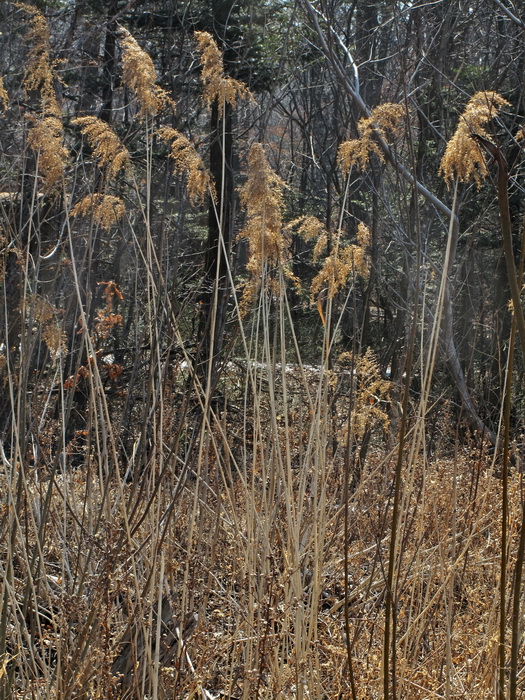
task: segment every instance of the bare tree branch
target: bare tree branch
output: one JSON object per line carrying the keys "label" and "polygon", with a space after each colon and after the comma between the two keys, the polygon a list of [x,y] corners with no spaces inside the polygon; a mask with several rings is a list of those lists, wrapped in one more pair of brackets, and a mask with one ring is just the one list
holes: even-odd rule
{"label": "bare tree branch", "polygon": [[[309,0],[298,0],[311,19],[316,32],[323,52],[335,70],[344,88],[364,116],[370,116],[370,110],[348,78],[347,73],[339,58],[328,41],[324,32],[319,23],[319,16],[323,16],[316,9]],[[387,160],[406,181],[416,188],[419,193],[443,215],[450,219],[452,212],[449,207],[432,193],[421,183],[417,180],[407,168],[393,153],[386,141],[378,135],[377,140]],[[327,22],[328,31],[337,44],[344,47],[344,43],[332,26]],[[457,233],[458,221],[454,215],[454,228]]]}
{"label": "bare tree branch", "polygon": [[495,3],[507,16],[509,18],[518,26],[523,30],[525,30],[525,25],[523,21],[515,15],[499,0],[494,0]]}
{"label": "bare tree branch", "polygon": [[[445,293],[443,311],[443,322],[441,328],[441,340],[445,358],[472,425],[479,431],[486,434],[492,444],[496,444],[496,435],[484,423],[477,411],[469,391],[463,370],[458,355],[453,333],[453,311],[448,284]],[[334,69],[343,87],[363,116],[370,116],[371,112],[359,93],[357,83],[352,84],[343,65],[334,50],[334,44],[344,47],[344,43],[328,20],[316,9],[310,0],[298,0],[309,17],[317,35],[322,51]],[[444,274],[448,277],[455,257],[459,232],[459,224],[457,216],[448,206],[426,188],[408,169],[392,151],[388,144],[380,135],[376,134],[378,143],[386,159],[399,175],[413,187],[429,203],[434,206],[439,213],[452,221],[451,233],[452,237],[450,263]],[[320,16],[326,23],[331,41],[328,39],[319,22]],[[345,54],[349,55],[345,48]]]}

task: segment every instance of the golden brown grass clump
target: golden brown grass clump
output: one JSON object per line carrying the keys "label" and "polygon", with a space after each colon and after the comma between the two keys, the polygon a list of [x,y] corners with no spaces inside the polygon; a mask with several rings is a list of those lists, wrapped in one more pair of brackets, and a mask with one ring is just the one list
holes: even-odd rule
{"label": "golden brown grass clump", "polygon": [[370,231],[364,223],[360,222],[358,226],[357,235],[358,243],[346,245],[341,247],[339,243],[340,232],[335,235],[335,242],[331,254],[327,256],[320,271],[312,281],[311,290],[312,298],[326,286],[329,298],[333,298],[337,292],[345,286],[350,276],[356,274],[366,278],[369,268],[368,247],[370,243]]}
{"label": "golden brown grass clump", "polygon": [[248,178],[240,192],[241,203],[246,210],[247,218],[245,227],[239,234],[238,238],[248,241],[249,257],[247,267],[251,278],[245,287],[243,295],[243,304],[249,303],[258,291],[271,268],[280,268],[288,279],[292,279],[292,274],[287,268],[285,262],[286,241],[282,229],[283,195],[284,183],[271,169],[266,159],[262,145],[256,142],[250,149],[248,160]]}
{"label": "golden brown grass clump", "polygon": [[115,178],[119,171],[129,166],[130,158],[128,150],[122,143],[118,136],[106,122],[93,116],[87,116],[74,119],[72,124],[80,127],[82,133],[86,138],[100,167],[106,168],[107,178]]}
{"label": "golden brown grass clump", "polygon": [[40,97],[42,111],[56,115],[60,115],[61,111],[58,103],[54,86],[58,79],[55,72],[56,62],[51,59],[50,34],[48,24],[44,16],[36,7],[23,3],[17,3],[15,6],[27,13],[30,17],[30,27],[26,37],[31,47],[28,54],[27,63],[27,68],[24,75],[23,83],[24,89],[28,92],[37,91]]}
{"label": "golden brown grass clump", "polygon": [[456,176],[460,182],[466,182],[473,178],[479,187],[482,179],[487,176],[487,167],[484,154],[480,146],[472,136],[480,136],[491,141],[485,126],[496,117],[500,109],[510,104],[496,92],[488,91],[483,91],[475,94],[470,100],[460,118],[457,129],[447,145],[445,153],[442,159],[439,172],[448,183]]}
{"label": "golden brown grass clump", "polygon": [[157,133],[163,141],[170,143],[170,152],[169,157],[173,160],[176,171],[187,174],[187,188],[190,199],[193,202],[202,201],[210,187],[212,183],[208,172],[200,156],[196,150],[194,145],[182,134],[173,128],[167,127],[162,127]]}
{"label": "golden brown grass clump", "polygon": [[[383,379],[379,363],[372,349],[368,348],[363,355],[354,355],[348,352],[341,354],[336,361],[338,366],[352,369],[355,374],[355,384],[353,398],[353,408],[351,425],[352,439],[357,440],[362,439],[368,429],[372,426],[381,426],[385,432],[389,430],[389,416],[387,410],[389,404],[391,385],[390,381]],[[340,436],[346,443],[346,435],[347,425]]]}
{"label": "golden brown grass clump", "polygon": [[35,296],[33,300],[34,315],[36,320],[39,322],[42,328],[42,339],[47,347],[51,357],[54,361],[67,351],[67,338],[64,332],[61,328],[58,322],[58,317],[60,313],[48,300],[40,296]]}
{"label": "golden brown grass clump", "polygon": [[31,117],[33,125],[28,134],[28,146],[38,154],[38,169],[43,179],[43,186],[46,191],[52,191],[58,184],[63,174],[68,155],[67,151],[62,145],[63,131],[60,106],[58,102],[54,85],[58,78],[55,71],[56,61],[51,59],[50,35],[48,23],[40,11],[33,6],[19,2],[16,6],[30,16],[30,26],[27,37],[30,48],[27,60],[28,65],[23,78],[23,85],[26,92],[37,91],[39,98],[42,117]]}
{"label": "golden brown grass clump", "polygon": [[67,337],[65,333],[55,321],[45,324],[42,330],[42,338],[49,351],[51,357],[53,361],[56,361],[59,357],[67,352]]}
{"label": "golden brown grass clump", "polygon": [[225,75],[221,51],[212,37],[208,32],[194,32],[201,55],[202,71],[202,79],[204,87],[204,97],[209,107],[216,99],[221,116],[222,115],[225,103],[229,104],[234,108],[239,98],[251,97],[251,93],[243,83]]}
{"label": "golden brown grass clump", "polygon": [[366,169],[371,154],[375,153],[380,160],[384,162],[384,155],[375,137],[379,137],[386,140],[388,134],[396,133],[404,113],[403,106],[392,103],[385,103],[374,108],[369,117],[360,119],[358,123],[359,138],[350,140],[341,144],[338,155],[340,167],[346,174],[354,165],[362,170]]}
{"label": "golden brown grass clump", "polygon": [[124,216],[125,210],[124,204],[120,198],[110,195],[106,195],[99,193],[95,193],[84,198],[73,207],[71,211],[71,216],[85,216],[92,214],[95,223],[107,230],[113,225],[117,223]]}
{"label": "golden brown grass clump", "polygon": [[313,253],[313,259],[316,263],[321,254],[325,249],[328,243],[328,234],[322,222],[316,216],[304,216],[296,219],[287,224],[286,231],[295,228],[297,232],[304,240],[311,241],[315,241],[315,245]]}
{"label": "golden brown grass clump", "polygon": [[156,84],[156,72],[152,59],[139,45],[133,36],[124,27],[119,27],[117,32],[122,49],[122,61],[123,67],[122,82],[134,93],[139,105],[139,115],[144,118],[146,115],[153,116],[163,107],[168,104],[174,105],[166,91]]}
{"label": "golden brown grass clump", "polygon": [[9,100],[8,94],[6,90],[4,84],[3,79],[0,75],[0,101],[2,104],[4,110],[5,110],[8,104]]}
{"label": "golden brown grass clump", "polygon": [[53,190],[59,183],[63,175],[68,155],[67,149],[62,145],[63,129],[61,120],[54,116],[46,116],[42,118],[34,118],[34,125],[30,130],[28,136],[28,146],[38,153],[38,169],[43,179],[43,189],[48,192]]}

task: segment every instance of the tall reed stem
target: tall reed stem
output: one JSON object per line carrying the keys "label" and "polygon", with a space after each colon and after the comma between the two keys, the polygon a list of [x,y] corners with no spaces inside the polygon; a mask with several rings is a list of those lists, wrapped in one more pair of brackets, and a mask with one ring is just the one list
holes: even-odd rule
{"label": "tall reed stem", "polygon": [[[520,295],[520,286],[521,274],[518,275],[515,264],[508,190],[509,177],[507,164],[499,147],[480,137],[476,138],[489,153],[498,167],[497,193],[507,274],[513,306],[513,328],[516,327],[520,340],[523,358],[525,356],[525,322]],[[522,512],[522,520],[514,578],[512,617],[509,700],[517,700],[517,684],[520,618],[521,587],[525,549],[525,503]],[[504,605],[500,612],[499,677],[498,698],[504,698],[504,630],[502,635],[501,626],[505,624],[500,619],[505,613],[504,607],[505,601],[503,588],[506,583],[503,579],[500,583],[500,605]],[[508,458],[508,435],[505,429],[504,460],[504,493],[503,497],[502,530],[506,529],[506,520],[508,509],[508,494],[507,490],[506,462]],[[504,540],[506,549],[507,537],[505,531]],[[502,539],[502,558],[505,553]],[[510,363],[507,372],[513,371]],[[513,353],[511,345],[509,360]],[[508,391],[510,393],[510,379]],[[508,421],[505,415],[506,425]]]}

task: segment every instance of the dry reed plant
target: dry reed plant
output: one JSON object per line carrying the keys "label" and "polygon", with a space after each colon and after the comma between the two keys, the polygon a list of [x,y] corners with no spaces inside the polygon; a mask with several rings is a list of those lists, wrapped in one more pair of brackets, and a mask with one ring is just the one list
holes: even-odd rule
{"label": "dry reed plant", "polygon": [[30,28],[26,35],[30,46],[25,74],[23,80],[23,86],[27,94],[36,92],[39,98],[40,116],[31,115],[29,119],[33,126],[29,129],[28,140],[29,147],[37,153],[37,166],[43,180],[43,189],[50,192],[56,189],[63,175],[69,152],[63,147],[63,127],[61,117],[61,110],[56,94],[55,85],[58,80],[55,69],[57,64],[51,58],[50,36],[48,23],[40,11],[33,6],[19,2],[16,6],[30,16]]}
{"label": "dry reed plant", "polygon": [[[525,557],[525,507],[522,507],[519,541],[513,565],[513,587],[509,590],[509,556],[513,539],[509,483],[510,475],[511,394],[514,375],[514,344],[519,337],[522,354],[525,354],[525,320],[521,299],[521,288],[525,256],[525,228],[522,234],[520,264],[518,269],[515,260],[515,243],[513,239],[513,223],[510,212],[509,190],[511,181],[508,166],[500,148],[494,141],[485,128],[509,102],[494,92],[479,92],[472,97],[460,119],[456,132],[449,142],[440,166],[440,173],[448,184],[455,176],[456,181],[466,182],[473,178],[479,188],[482,180],[488,176],[488,165],[485,156],[490,155],[490,165],[497,168],[496,189],[504,255],[511,298],[512,325],[510,334],[503,403],[500,420],[502,427],[498,440],[502,442],[501,491],[501,536],[499,552],[499,625],[498,634],[494,636],[494,650],[490,673],[486,676],[492,681],[492,668],[496,666],[495,694],[498,700],[506,700],[508,683],[508,700],[517,700],[519,681],[519,652],[522,645],[520,623],[522,604],[521,586]],[[507,661],[508,640],[507,627],[508,608],[512,610],[510,630],[510,660]]]}
{"label": "dry reed plant", "polygon": [[151,58],[139,45],[132,35],[124,27],[119,27],[117,33],[122,50],[122,81],[134,94],[139,106],[138,113],[140,117],[153,116],[162,108],[169,105],[173,107],[173,102],[165,90],[156,84],[157,77],[155,68]]}
{"label": "dry reed plant", "polygon": [[0,75],[0,102],[2,103],[3,109],[4,111],[7,107],[9,102],[9,97],[6,89],[5,88],[4,82],[2,77]]}
{"label": "dry reed plant", "polygon": [[[169,217],[158,226],[153,140],[155,134],[168,144],[175,170],[186,177],[188,199],[201,206],[213,183],[193,143],[172,127],[152,128],[151,119],[168,100],[156,82],[154,63],[126,30],[120,30],[125,84],[136,96],[141,127],[139,140],[147,155],[130,171],[138,196],[129,205],[129,226],[106,233],[125,216],[123,199],[97,191],[83,198],[89,169],[82,157],[66,171],[59,112],[48,111],[29,135],[48,188],[63,183],[75,204],[69,212],[52,213],[51,224],[63,221],[65,246],[58,246],[47,261],[36,245],[46,233],[43,225],[26,245],[21,230],[0,240],[0,255],[11,256],[9,274],[21,277],[20,323],[10,347],[0,346],[0,382],[12,412],[0,448],[0,700],[149,700],[223,697],[247,700],[382,698],[382,665],[395,661],[397,697],[409,700],[462,697],[468,700],[492,699],[498,620],[494,598],[501,544],[495,503],[499,487],[486,452],[465,449],[453,457],[434,459],[425,443],[427,411],[434,410],[436,429],[450,450],[450,419],[429,406],[430,384],[425,381],[420,413],[414,391],[405,404],[407,448],[399,450],[402,467],[398,520],[391,527],[394,460],[383,444],[397,385],[384,377],[372,349],[359,346],[360,328],[350,328],[355,351],[341,354],[334,338],[361,302],[358,275],[368,287],[370,230],[359,222],[354,243],[343,241],[346,194],[335,234],[311,215],[283,225],[285,182],[271,169],[261,144],[252,145],[240,198],[247,220],[238,236],[248,247],[248,278],[239,309],[236,296],[228,300],[228,327],[237,326],[216,384],[204,389],[192,365],[196,292],[168,277],[173,249]],[[300,338],[290,292],[290,230],[310,242],[313,252],[311,295],[325,295],[330,316],[312,319],[308,328],[322,337]],[[340,151],[342,169],[364,168],[382,140],[396,130],[401,113],[398,105],[383,105],[359,124],[359,137]],[[225,75],[219,51],[209,34],[197,33],[206,101],[221,110],[249,94],[244,86]],[[107,183],[119,177],[129,164],[129,153],[109,126],[92,116],[75,119]],[[522,512],[520,474],[509,475],[509,568],[515,565],[514,545]],[[186,201],[182,193],[177,204],[196,247],[204,237],[208,212],[204,206],[184,219]],[[34,56],[34,65],[54,71],[44,19],[33,7],[30,12],[44,48]],[[389,653],[384,657],[386,590],[390,589],[395,625]],[[353,462],[361,458],[360,473],[351,492],[344,484]],[[32,83],[52,107],[51,80]],[[225,258],[232,290],[238,273]],[[420,369],[426,380],[431,361],[424,355]],[[304,349],[321,359],[306,365]],[[74,221],[73,217],[91,217],[91,226]]]}
{"label": "dry reed plant", "polygon": [[[160,665],[158,682],[163,691],[182,698],[201,685],[212,693],[251,698],[296,697],[299,676],[303,696],[350,696],[345,677],[346,658],[342,630],[342,559],[343,537],[337,518],[330,518],[325,532],[320,588],[322,607],[310,618],[312,590],[310,545],[301,548],[306,559],[299,586],[300,596],[294,600],[294,572],[286,539],[289,524],[284,507],[277,510],[269,552],[272,559],[263,571],[266,580],[257,585],[242,565],[247,547],[260,547],[260,557],[265,553],[265,539],[247,539],[246,510],[242,482],[228,486],[222,482],[221,491],[230,496],[223,504],[216,532],[216,551],[212,559],[203,553],[194,562],[191,581],[196,595],[201,598],[211,565],[214,584],[208,592],[205,616],[187,643],[187,651],[198,673],[197,679],[176,655]],[[398,608],[400,645],[399,661],[401,697],[420,700],[445,693],[442,663],[446,643],[445,586],[451,568],[442,568],[454,505],[450,481],[455,465],[444,460],[428,468],[429,489],[417,516],[422,529],[405,541],[406,549],[415,555]],[[493,698],[488,670],[493,664],[496,621],[484,616],[491,608],[497,577],[497,515],[490,506],[490,498],[497,498],[497,484],[482,472],[477,491],[473,496],[469,474],[473,462],[461,458],[458,465],[463,476],[457,493],[458,541],[463,542],[456,572],[453,656],[457,671],[452,687],[466,698]],[[379,680],[383,580],[379,566],[373,561],[384,553],[377,535],[381,525],[375,516],[377,500],[384,498],[380,460],[377,469],[363,476],[363,487],[353,503],[356,515],[352,523],[349,557],[352,586],[350,602],[356,640],[354,648],[359,699],[381,697]],[[118,535],[110,528],[104,531],[105,551],[93,552],[91,585],[96,585],[96,600],[83,597],[70,600],[79,613],[64,620],[62,629],[73,642],[83,632],[82,615],[88,617],[92,606],[102,624],[90,638],[87,659],[76,672],[103,697],[123,697],[117,677],[100,673],[106,662],[111,666],[127,648],[119,648],[117,629],[125,639],[127,626],[119,598],[133,606],[135,583],[125,548],[118,556]],[[181,547],[187,540],[187,519],[191,509],[191,491],[177,500],[176,515],[165,537],[164,556],[174,562],[165,573],[174,592],[182,586]],[[134,534],[137,544],[136,562],[145,575],[155,557],[151,539],[155,532],[154,522],[146,523]],[[146,653],[143,641],[156,633],[149,624],[150,602],[144,604],[146,630],[138,620],[137,647],[132,653],[142,665]],[[85,498],[80,478],[66,501],[76,514]],[[301,656],[301,634],[306,644],[310,624],[317,628],[316,639],[307,656]],[[306,502],[301,527],[302,536],[308,538],[313,512]],[[253,666],[247,667],[245,653],[249,644],[260,647]],[[53,648],[59,639],[49,628],[42,633],[42,642]],[[327,496],[332,499],[338,485],[334,472],[328,476]],[[60,548],[64,539],[57,522],[50,533]],[[58,519],[62,503],[57,492],[53,494],[52,511]],[[162,631],[162,646],[172,633],[178,614],[174,611],[175,621]],[[138,675],[132,697],[140,697],[142,676]],[[65,604],[66,598],[59,588],[53,599],[56,604]],[[259,523],[260,537],[267,513],[264,501]],[[105,584],[97,575],[105,569],[113,574]],[[254,590],[253,613],[246,606],[252,586]],[[70,541],[67,549],[74,556],[77,545]],[[106,652],[105,623],[111,636]],[[511,508],[514,515],[520,509],[517,500]],[[11,666],[18,661],[10,656],[5,659]],[[299,665],[296,661],[295,644],[299,645]],[[218,502],[211,497],[209,507],[214,508]],[[300,473],[295,487],[300,491]],[[153,657],[148,673],[154,670]],[[40,697],[48,697],[42,687]]]}
{"label": "dry reed plant", "polygon": [[[340,232],[334,235],[334,241],[331,254],[326,257],[319,272],[312,281],[311,290],[312,298],[324,288],[327,288],[329,298],[333,298],[337,292],[345,287],[349,278],[354,275],[358,275],[367,278],[370,264],[368,250],[370,243],[370,231],[364,223],[360,221],[357,232],[358,244],[340,245]],[[319,251],[314,250],[314,255]]]}
{"label": "dry reed plant", "polygon": [[92,216],[95,223],[105,229],[108,230],[122,219],[125,213],[125,207],[123,201],[118,197],[99,193],[95,193],[85,197],[72,208],[70,213],[72,217],[79,216]]}
{"label": "dry reed plant", "polygon": [[[348,659],[344,636],[344,617],[340,612],[334,620],[324,615],[320,607],[327,572],[339,568],[345,545],[341,541],[341,477],[344,460],[344,449],[334,450],[334,445],[344,445],[349,422],[357,443],[366,431],[385,425],[386,414],[376,401],[388,401],[387,383],[381,380],[371,352],[360,360],[359,404],[352,400],[351,421],[348,415],[348,381],[353,373],[343,368],[344,360],[330,371],[320,368],[316,374],[302,367],[301,356],[294,332],[286,289],[286,231],[295,228],[301,237],[314,241],[314,258],[319,259],[329,239],[326,230],[315,217],[301,217],[282,229],[280,198],[274,198],[271,183],[282,194],[282,182],[274,182],[260,145],[256,144],[245,187],[240,191],[248,212],[248,223],[242,234],[248,241],[252,275],[258,278],[247,285],[250,299],[266,282],[265,244],[273,266],[281,274],[266,287],[272,293],[261,294],[252,321],[251,349],[254,377],[248,376],[244,413],[255,426],[251,462],[241,469],[247,493],[242,516],[248,536],[244,549],[245,572],[251,571],[259,583],[247,590],[248,626],[257,633],[247,636],[245,654],[255,677],[251,684],[244,683],[242,697],[272,697],[276,696],[305,698],[350,692],[345,673],[338,672],[333,684],[327,683],[323,668],[334,665],[341,671]],[[356,263],[365,275],[369,230],[361,223],[358,232],[358,245],[344,248],[344,261],[350,266],[334,281],[333,294],[347,284],[350,268],[356,274]],[[291,344],[297,354],[297,375],[288,372],[286,363]],[[329,347],[330,324],[324,323],[324,347]],[[272,223],[270,245],[266,245],[267,221]],[[263,634],[263,653],[253,645]],[[329,286],[329,275],[322,275],[322,283]],[[268,673],[261,675],[260,665],[263,661]],[[265,681],[269,673],[273,686]],[[344,586],[333,584],[341,593]],[[332,517],[332,507],[340,517]],[[301,395],[298,404],[292,397]],[[336,326],[342,321],[335,317]]]}
{"label": "dry reed plant", "polygon": [[212,36],[207,32],[195,32],[195,36],[201,56],[202,70],[202,81],[204,88],[204,97],[209,107],[216,100],[220,115],[223,115],[224,105],[228,104],[235,108],[238,99],[251,97],[251,93],[243,83],[225,75],[221,52]]}
{"label": "dry reed plant", "polygon": [[162,140],[170,144],[170,151],[169,156],[172,160],[176,171],[187,175],[187,188],[188,194],[192,203],[202,202],[207,193],[214,190],[209,173],[195,147],[185,136],[176,130],[170,127],[162,127],[157,133]]}
{"label": "dry reed plant", "polygon": [[495,92],[485,92],[477,92],[469,101],[463,113],[460,118],[457,130],[449,141],[442,159],[439,172],[449,184],[456,176],[460,182],[466,182],[473,179],[479,187],[482,181],[487,175],[487,166],[484,153],[478,142],[473,137],[481,137],[490,141],[492,140],[485,127],[494,119],[502,108],[509,105],[508,101]]}
{"label": "dry reed plant", "polygon": [[376,136],[386,140],[389,134],[395,134],[399,129],[400,123],[405,113],[402,105],[390,103],[385,103],[374,108],[368,117],[361,118],[358,123],[359,138],[350,140],[341,144],[338,154],[340,167],[346,174],[354,166],[362,170],[367,167],[371,154],[374,153],[382,163],[384,159],[383,151],[376,141]]}
{"label": "dry reed plant", "polygon": [[120,170],[124,170],[128,168],[130,163],[130,156],[128,151],[112,128],[107,123],[102,120],[92,116],[86,116],[77,118],[71,121],[72,124],[81,128],[81,132],[86,138],[100,167],[105,169],[108,179],[112,179],[116,177]]}
{"label": "dry reed plant", "polygon": [[42,338],[49,351],[51,357],[54,362],[67,353],[67,338],[63,330],[60,326],[59,319],[61,312],[54,307],[49,301],[38,296],[33,299],[33,311],[35,318],[41,325]]}
{"label": "dry reed plant", "polygon": [[328,244],[328,234],[322,222],[315,216],[300,217],[288,223],[285,228],[287,230],[296,229],[298,235],[307,241],[315,241],[315,245],[313,251],[313,261],[317,262],[324,251]]}
{"label": "dry reed plant", "polygon": [[[341,368],[345,368],[353,373],[355,377],[354,381],[353,418],[351,422],[352,440],[357,441],[362,439],[371,426],[382,429],[386,435],[388,431],[390,418],[388,414],[388,409],[391,398],[392,383],[383,378],[377,358],[369,347],[364,354],[356,356],[347,352],[338,356],[336,366]],[[341,442],[346,445],[347,435],[343,431]]]}
{"label": "dry reed plant", "polygon": [[30,16],[30,28],[26,35],[27,40],[30,45],[27,62],[28,63],[23,80],[23,85],[27,93],[34,91],[39,95],[41,111],[46,114],[51,114],[57,116],[61,116],[61,111],[56,94],[55,85],[58,79],[55,71],[57,63],[51,57],[50,34],[47,21],[41,12],[34,6],[24,3],[15,3],[15,6]]}
{"label": "dry reed plant", "polygon": [[63,126],[60,118],[52,116],[30,118],[33,124],[28,133],[28,145],[37,155],[37,169],[42,178],[42,189],[47,192],[53,191],[58,187],[62,180],[69,155],[67,150],[63,145]]}
{"label": "dry reed plant", "polygon": [[[247,265],[250,278],[243,288],[243,305],[247,305],[266,282],[266,278],[276,271],[282,272],[287,279],[294,279],[287,264],[286,241],[283,231],[282,213],[284,205],[283,200],[284,183],[271,169],[266,158],[261,144],[256,143],[251,147],[248,157],[248,177],[240,192],[241,203],[245,209],[247,218],[245,226],[238,236],[239,240],[247,240],[249,259]],[[280,281],[274,279],[270,285],[272,292],[278,294]]]}

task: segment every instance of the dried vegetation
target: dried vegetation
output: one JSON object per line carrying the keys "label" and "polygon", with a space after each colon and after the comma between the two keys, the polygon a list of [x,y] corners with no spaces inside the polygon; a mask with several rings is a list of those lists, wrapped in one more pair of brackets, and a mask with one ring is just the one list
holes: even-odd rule
{"label": "dried vegetation", "polygon": [[[335,354],[337,294],[350,295],[358,279],[370,275],[370,231],[358,221],[353,243],[343,239],[343,229],[329,234],[313,215],[285,223],[284,183],[270,167],[263,144],[252,145],[240,198],[246,222],[237,238],[247,243],[247,279],[235,289],[236,352],[222,365],[214,383],[205,385],[193,366],[183,335],[187,319],[163,288],[162,265],[152,242],[149,193],[144,196],[128,150],[115,130],[92,115],[74,119],[95,159],[82,165],[95,175],[76,190],[67,172],[72,135],[66,144],[46,21],[34,6],[18,6],[31,18],[25,91],[36,94],[36,110],[27,116],[28,146],[35,154],[33,208],[38,185],[73,204],[62,207],[51,253],[34,252],[23,235],[10,249],[9,267],[24,271],[17,305],[19,348],[0,350],[0,381],[10,406],[10,423],[1,446],[0,578],[0,694],[2,698],[110,699],[125,698],[351,698],[350,664],[358,698],[382,698],[384,657],[385,587],[391,529],[400,387],[383,375],[372,351]],[[412,395],[406,431],[393,589],[395,670],[398,698],[494,698],[499,623],[497,596],[501,554],[498,469],[482,440],[451,436],[447,411],[431,411],[424,396]],[[147,148],[156,135],[169,144],[175,176],[183,175],[191,202],[216,201],[215,187],[193,142],[172,126],[153,131],[149,120],[174,104],[158,83],[153,61],[126,29],[121,28],[122,81],[132,93]],[[139,322],[119,312],[127,293],[114,280],[89,278],[90,253],[96,236],[124,236],[124,191],[129,199],[127,241],[141,264]],[[289,263],[292,230],[311,245],[313,274],[305,299],[319,302],[322,359],[316,367],[304,363],[292,321],[289,297],[302,292]],[[498,95],[484,93],[471,100],[441,164],[445,178],[478,179],[487,172],[483,155],[469,135],[471,129],[483,137],[494,108],[506,104]],[[341,145],[340,164],[345,173],[383,155],[377,141],[396,132],[405,110],[387,103],[359,122],[359,138]],[[242,83],[224,75],[218,48],[208,33],[197,33],[205,103],[234,106],[250,94]],[[517,470],[510,473],[507,569],[513,571],[519,525],[522,521],[521,476]],[[57,295],[62,305],[51,303],[39,286],[62,275],[72,280],[72,310],[65,292]],[[117,333],[133,327],[136,341],[130,366],[117,357]],[[85,267],[78,260],[78,240],[85,246]],[[44,266],[54,256],[63,256],[57,269]],[[71,334],[65,332],[67,314],[75,319]],[[136,239],[141,225],[146,232],[143,246]],[[4,248],[11,229],[5,225],[1,240]],[[0,85],[0,101],[8,103],[7,91]],[[41,268],[30,271],[39,254]]]}

